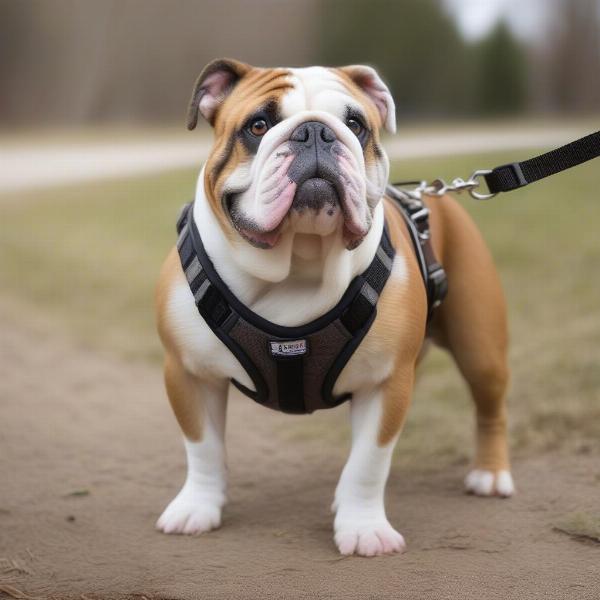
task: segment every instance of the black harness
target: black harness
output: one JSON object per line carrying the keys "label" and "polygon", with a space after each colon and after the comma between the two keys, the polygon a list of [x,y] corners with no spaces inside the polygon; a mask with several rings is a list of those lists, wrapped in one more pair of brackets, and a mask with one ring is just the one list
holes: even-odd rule
{"label": "black harness", "polygon": [[[368,268],[353,280],[338,303],[325,314],[306,324],[295,327],[285,327],[272,323],[252,311],[237,298],[219,276],[206,252],[193,217],[193,203],[184,207],[177,225],[179,236],[177,245],[182,265],[199,313],[218,338],[227,346],[243,367],[254,385],[255,392],[232,378],[232,383],[242,392],[260,404],[289,413],[304,414],[319,409],[335,407],[352,397],[349,392],[334,396],[333,389],[339,375],[369,330],[377,314],[377,302],[391,271],[395,253],[385,224],[376,254]],[[428,211],[424,205],[407,198],[399,191],[389,188],[388,192],[406,220],[427,290],[430,317],[433,309],[444,297],[447,289],[444,271],[433,255],[429,240]]]}

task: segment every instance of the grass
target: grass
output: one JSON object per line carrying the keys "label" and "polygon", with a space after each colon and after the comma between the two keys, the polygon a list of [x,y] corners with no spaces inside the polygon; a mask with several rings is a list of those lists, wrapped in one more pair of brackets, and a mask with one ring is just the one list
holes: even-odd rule
{"label": "grass", "polygon": [[[512,445],[516,452],[597,445],[600,438],[600,370],[598,363],[600,344],[600,204],[598,196],[600,177],[597,164],[591,163],[519,191],[480,204],[464,196],[462,201],[480,227],[495,256],[509,302],[512,341],[511,358],[513,381],[510,402]],[[174,222],[180,206],[192,197],[196,173],[185,170],[150,178],[108,182],[22,194],[18,197],[0,197],[0,272],[3,304],[10,305],[16,318],[29,319],[36,314],[92,347],[134,358],[156,360],[161,354],[153,324],[152,291],[162,259],[175,240]],[[447,356],[435,351],[426,362],[399,450],[401,462],[414,463],[415,456],[431,465],[468,460],[464,439],[472,434],[472,412],[464,385]],[[532,155],[522,151],[500,154],[405,161],[394,166],[392,180],[466,176],[474,169],[492,166]],[[331,427],[331,416],[291,420],[281,435],[293,440],[348,439],[346,427]]]}
{"label": "grass", "polygon": [[3,212],[0,246],[0,265],[4,293],[30,311],[42,311],[72,335],[95,347],[141,358],[159,357],[159,345],[153,327],[152,293],[161,263],[174,239],[174,222],[179,207],[192,197],[195,175],[188,171],[177,171],[160,177],[100,183],[21,195],[17,203],[6,197],[0,204]]}

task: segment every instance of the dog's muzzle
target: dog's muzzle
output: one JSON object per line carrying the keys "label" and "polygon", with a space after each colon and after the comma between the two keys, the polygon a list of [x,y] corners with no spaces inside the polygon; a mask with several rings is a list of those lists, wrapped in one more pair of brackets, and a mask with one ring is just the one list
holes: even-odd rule
{"label": "dog's muzzle", "polygon": [[288,171],[288,177],[297,184],[296,192],[292,205],[293,209],[301,210],[307,207],[317,210],[321,209],[328,205],[334,205],[339,202],[343,194],[343,187],[340,177],[335,150],[335,144],[337,137],[332,129],[323,123],[316,121],[308,121],[299,125],[291,134],[289,145],[295,157]]}
{"label": "dog's muzzle", "polygon": [[366,181],[362,156],[356,156],[342,135],[337,134],[334,126],[330,126],[324,121],[314,119],[298,123],[279,139],[279,144],[270,142],[265,151],[266,160],[259,156],[260,161],[254,179],[246,191],[230,194],[227,206],[233,225],[246,240],[258,247],[273,248],[278,242],[284,221],[289,214],[292,225],[300,233],[316,233],[329,236],[342,222],[342,235],[347,248],[352,249],[360,243],[370,228],[371,216],[366,198]]}

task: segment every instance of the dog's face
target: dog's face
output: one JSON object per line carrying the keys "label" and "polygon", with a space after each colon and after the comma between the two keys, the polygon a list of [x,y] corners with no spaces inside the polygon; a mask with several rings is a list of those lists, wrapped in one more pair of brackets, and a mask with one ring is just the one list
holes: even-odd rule
{"label": "dog's face", "polygon": [[341,231],[347,249],[354,249],[369,231],[374,208],[382,197],[388,176],[389,162],[379,142],[381,128],[395,131],[394,103],[388,89],[372,68],[363,66],[336,68],[273,69],[257,68],[231,60],[217,60],[206,67],[196,83],[188,115],[188,128],[194,129],[199,112],[214,126],[215,145],[205,168],[205,188],[209,202],[228,236],[240,235],[251,244],[260,248],[273,248],[285,233],[307,233],[325,236]]}

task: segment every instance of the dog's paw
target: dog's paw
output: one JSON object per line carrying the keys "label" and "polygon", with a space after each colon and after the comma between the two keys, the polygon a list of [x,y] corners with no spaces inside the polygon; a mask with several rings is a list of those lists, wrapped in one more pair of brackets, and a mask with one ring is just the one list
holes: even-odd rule
{"label": "dog's paw", "polygon": [[349,523],[336,523],[334,539],[339,551],[343,555],[350,555],[355,554],[368,557],[386,554],[401,553],[407,548],[403,536],[393,528],[387,520],[383,520]]}
{"label": "dog's paw", "polygon": [[512,496],[515,492],[515,488],[512,476],[509,470],[504,470],[494,471],[479,469],[474,469],[468,473],[465,479],[466,492],[481,496],[499,496],[505,498]]}
{"label": "dog's paw", "polygon": [[201,495],[182,490],[178,496],[174,498],[161,515],[156,524],[156,528],[166,534],[185,534],[192,535],[204,533],[220,527],[223,501],[219,498],[212,498],[205,494]]}

